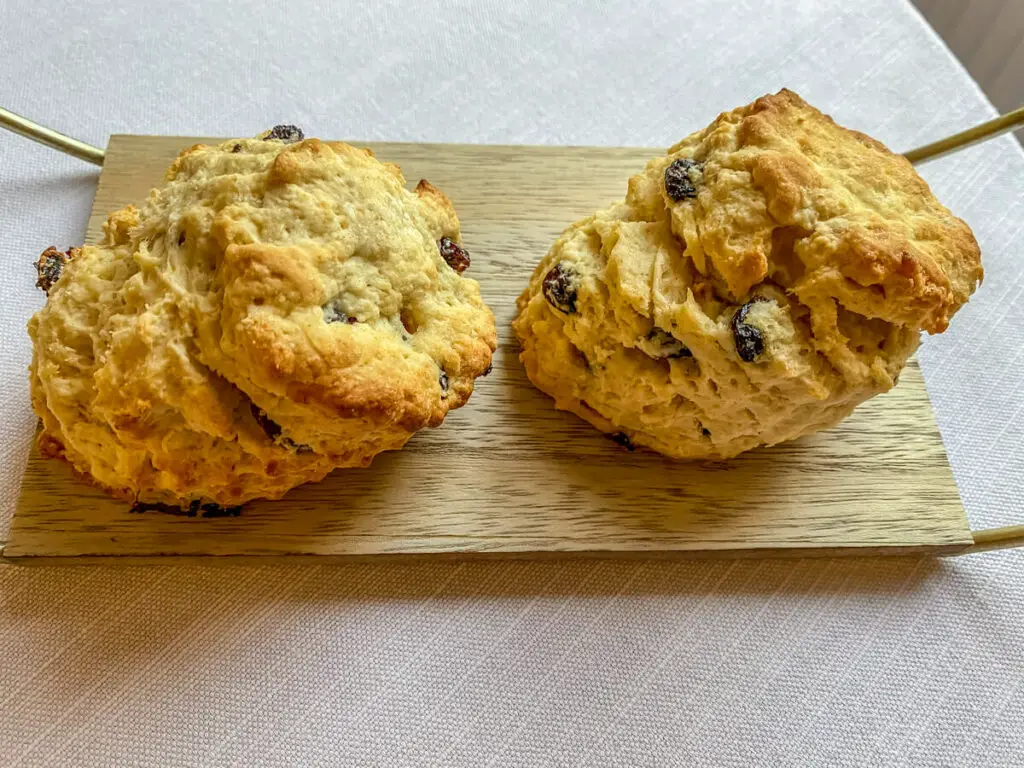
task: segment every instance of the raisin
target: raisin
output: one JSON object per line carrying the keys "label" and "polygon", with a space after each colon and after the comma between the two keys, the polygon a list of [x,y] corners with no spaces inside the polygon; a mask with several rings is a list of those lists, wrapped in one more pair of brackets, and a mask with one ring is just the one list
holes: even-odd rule
{"label": "raisin", "polygon": [[694,199],[697,195],[697,189],[693,178],[703,170],[703,165],[691,159],[681,158],[673,161],[665,170],[664,179],[666,191],[671,199],[677,202],[687,199]]}
{"label": "raisin", "polygon": [[301,129],[293,125],[284,124],[286,125],[277,125],[272,128],[264,138],[266,140],[280,140],[286,143],[292,143],[304,140],[304,134]]}
{"label": "raisin", "polygon": [[440,254],[447,264],[455,271],[460,274],[464,272],[471,264],[470,258],[467,251],[448,237],[442,237],[438,242],[438,246]]}
{"label": "raisin", "polygon": [[267,413],[261,409],[254,403],[250,402],[250,408],[252,415],[269,439],[273,441],[277,439],[282,433],[282,427],[278,424],[268,417]]}
{"label": "raisin", "polygon": [[547,301],[556,309],[566,314],[576,313],[577,291],[575,284],[575,273],[572,269],[561,264],[557,264],[548,272],[544,278],[542,286],[543,293]]}
{"label": "raisin", "polygon": [[287,449],[293,450],[297,453],[303,454],[314,452],[311,446],[297,443],[287,436],[282,436],[283,428],[275,422],[261,409],[250,401],[250,409],[253,416],[269,439],[274,442]]}
{"label": "raisin", "polygon": [[241,514],[242,506],[224,507],[214,503],[202,504],[202,518],[236,517]]}
{"label": "raisin", "polygon": [[51,246],[40,255],[35,265],[37,272],[37,281],[36,286],[48,294],[53,285],[58,281],[71,254],[70,250],[67,254],[58,251],[55,247]]}
{"label": "raisin", "polygon": [[242,145],[238,143],[235,143],[231,151],[233,153],[238,153],[242,150]]}
{"label": "raisin", "polygon": [[340,309],[340,305],[337,301],[333,301],[323,306],[324,317],[324,321],[329,324],[334,323],[339,323],[354,324],[358,323],[358,319],[348,315]]}
{"label": "raisin", "polygon": [[666,358],[676,359],[681,358],[689,358],[693,356],[690,349],[668,332],[660,328],[656,327],[647,335],[647,339],[659,348],[658,354],[655,356],[659,359]]}
{"label": "raisin", "polygon": [[449,389],[449,378],[445,371],[441,370],[438,379],[441,391],[442,400],[447,397]]}
{"label": "raisin", "polygon": [[313,448],[306,444],[300,444],[288,437],[284,436],[275,441],[282,447],[294,451],[298,454],[308,454],[313,452]]}
{"label": "raisin", "polygon": [[635,451],[636,447],[635,445],[627,434],[622,432],[608,434],[609,439],[630,451]]}
{"label": "raisin", "polygon": [[764,351],[764,339],[761,330],[745,322],[747,315],[754,304],[768,300],[763,297],[756,296],[743,305],[735,312],[731,321],[731,326],[737,353],[744,362],[754,362]]}

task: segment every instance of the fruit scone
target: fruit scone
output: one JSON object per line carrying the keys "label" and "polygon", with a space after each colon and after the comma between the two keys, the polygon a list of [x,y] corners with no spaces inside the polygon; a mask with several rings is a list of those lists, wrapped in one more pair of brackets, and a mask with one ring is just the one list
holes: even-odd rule
{"label": "fruit scone", "polygon": [[495,322],[474,281],[462,274],[471,262],[460,244],[459,222],[449,200],[425,180],[408,192],[399,168],[347,144],[307,139],[293,126],[279,126],[258,137],[187,149],[171,165],[164,184],[139,207],[129,206],[110,215],[102,242],[62,253],[51,247],[38,260],[39,286],[49,294],[45,305],[28,323],[34,352],[30,370],[33,406],[42,421],[40,445],[43,455],[60,457],[118,497],[148,504],[233,506],[258,497],[276,498],[300,483],[319,480],[335,468],[365,466],[381,451],[400,448],[419,428],[439,426],[448,411],[467,403],[477,377],[487,372],[496,343]]}
{"label": "fruit scone", "polygon": [[625,200],[569,226],[537,267],[520,301],[514,326],[522,346],[521,359],[533,384],[553,397],[558,408],[571,411],[628,446],[639,445],[679,458],[728,458],[755,447],[792,439],[836,424],[863,401],[894,386],[904,365],[918,346],[920,331],[941,332],[982,278],[979,248],[968,226],[939,203],[908,161],[867,136],[841,127],[788,90],[720,115],[710,126],[687,137],[630,179]]}

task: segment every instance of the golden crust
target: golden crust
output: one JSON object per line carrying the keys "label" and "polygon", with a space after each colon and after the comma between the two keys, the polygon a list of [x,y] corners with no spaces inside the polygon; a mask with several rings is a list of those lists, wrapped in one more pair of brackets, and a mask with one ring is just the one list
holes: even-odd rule
{"label": "golden crust", "polygon": [[[890,389],[918,344],[919,330],[941,331],[981,278],[980,251],[968,227],[939,204],[908,163],[870,138],[842,128],[787,90],[719,116],[709,127],[686,138],[630,180],[626,200],[569,227],[542,260],[521,298],[514,327],[522,344],[521,358],[531,380],[562,408],[574,412],[602,430],[678,458],[729,457],[759,445],[770,445],[834,425],[867,398]],[[665,171],[674,179],[671,193]]]}
{"label": "golden crust", "polygon": [[494,322],[474,280],[461,277],[441,258],[439,238],[459,239],[458,219],[447,197],[424,181],[410,193],[397,166],[379,163],[370,152],[336,142],[251,139],[185,149],[169,168],[166,182],[139,210],[131,206],[110,215],[103,243],[82,248],[51,287],[47,304],[28,324],[35,350],[31,371],[33,403],[43,422],[42,444],[116,495],[151,502],[186,503],[197,499],[229,506],[257,497],[278,497],[299,483],[320,479],[336,467],[365,466],[379,451],[400,448],[418,428],[439,425],[448,411],[465,403],[497,344]]}
{"label": "golden crust", "polygon": [[[857,313],[940,333],[982,278],[980,251],[969,227],[940,204],[907,160],[866,135],[842,127],[786,89],[719,116],[706,130],[687,138],[650,164],[646,173],[656,179],[677,158],[691,158],[703,164],[703,185],[695,200],[671,204],[677,231],[706,255],[709,270],[733,299],[744,298],[755,284],[773,278],[772,232],[784,226],[799,232],[792,247],[804,271],[784,287],[810,300],[830,295]],[[683,224],[691,215],[695,226],[689,232]]]}

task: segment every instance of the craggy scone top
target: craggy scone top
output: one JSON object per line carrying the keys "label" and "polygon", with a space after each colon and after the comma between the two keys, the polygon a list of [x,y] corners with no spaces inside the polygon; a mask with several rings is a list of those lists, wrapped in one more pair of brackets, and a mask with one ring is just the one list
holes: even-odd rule
{"label": "craggy scone top", "polygon": [[[944,330],[954,312],[966,302],[983,275],[980,251],[970,228],[939,203],[908,161],[866,135],[842,127],[790,91],[785,90],[719,116],[709,127],[684,139],[649,165],[646,173],[631,180],[630,199],[638,204],[653,200],[668,205],[674,233],[685,240],[687,254],[701,273],[713,277],[722,295],[735,300],[745,297],[758,283],[775,282],[809,306],[830,299],[858,314],[936,333]],[[692,195],[665,181],[668,168],[693,160],[691,174],[699,180]]]}
{"label": "craggy scone top", "polygon": [[521,358],[533,383],[555,398],[557,407],[574,412],[627,446],[643,445],[675,457],[728,457],[760,445],[769,445],[834,425],[868,397],[893,387],[922,330],[941,332],[981,279],[980,251],[968,226],[940,204],[908,162],[867,136],[841,127],[785,89],[723,115],[656,158],[629,181],[626,199],[570,226],[541,261],[521,298],[514,326],[522,344]]}
{"label": "craggy scone top", "polygon": [[137,210],[133,205],[110,215],[103,242],[61,254],[52,249],[40,259],[40,284],[49,291],[47,305],[31,320],[33,402],[44,423],[43,446],[118,495],[147,502],[237,504],[254,497],[277,497],[298,483],[321,478],[334,467],[365,465],[377,452],[400,447],[417,428],[439,425],[448,411],[467,402],[476,377],[487,371],[496,342],[494,322],[475,281],[462,275],[470,259],[459,243],[459,222],[447,198],[424,180],[410,193],[397,166],[377,161],[369,150],[307,138],[291,126],[280,126],[260,137],[186,149],[169,167],[166,183]]}

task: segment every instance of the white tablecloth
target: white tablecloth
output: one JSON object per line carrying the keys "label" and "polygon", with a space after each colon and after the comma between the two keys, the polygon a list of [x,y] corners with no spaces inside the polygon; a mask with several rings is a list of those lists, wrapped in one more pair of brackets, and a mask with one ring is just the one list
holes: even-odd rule
{"label": "white tablecloth", "polygon": [[[498,562],[317,566],[0,569],[0,765],[620,765],[1021,765],[1024,757],[1024,551],[945,561],[906,559],[684,563]],[[962,129],[994,114],[984,96],[912,8],[901,0],[601,3],[511,2],[336,3],[322,2],[117,3],[110,0],[5,0],[0,8],[0,105],[102,146],[111,132],[246,136],[279,122],[295,122],[313,135],[408,141],[666,146],[727,109],[786,85],[835,116],[900,150]],[[1006,137],[922,168],[940,199],[971,223],[983,247],[987,280],[945,335],[928,340],[920,355],[962,496],[975,528],[1024,521],[1024,295],[1024,153]],[[0,134],[0,342],[2,505],[12,510],[35,421],[28,403],[26,321],[41,301],[30,264],[43,247],[81,242],[98,170],[11,135]]]}

